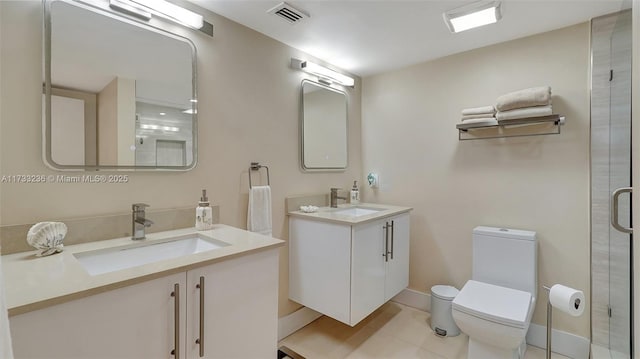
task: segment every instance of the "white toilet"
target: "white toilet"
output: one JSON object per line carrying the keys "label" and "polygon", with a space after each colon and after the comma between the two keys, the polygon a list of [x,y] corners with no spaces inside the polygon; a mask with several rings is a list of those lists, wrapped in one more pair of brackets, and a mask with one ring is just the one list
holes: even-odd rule
{"label": "white toilet", "polygon": [[454,320],[463,333],[469,336],[468,359],[523,359],[526,349],[525,338],[535,306],[537,290],[537,247],[536,232],[529,231],[479,226],[473,230],[473,260],[472,279],[467,282],[452,302],[452,312]]}

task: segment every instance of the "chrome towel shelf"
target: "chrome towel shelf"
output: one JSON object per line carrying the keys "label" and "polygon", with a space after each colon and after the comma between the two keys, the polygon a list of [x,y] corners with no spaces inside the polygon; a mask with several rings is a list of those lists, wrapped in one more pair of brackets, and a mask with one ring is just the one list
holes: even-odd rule
{"label": "chrome towel shelf", "polygon": [[[463,123],[455,125],[459,133],[459,141],[470,140],[515,137],[535,136],[540,135],[561,134],[560,128],[565,122],[565,117],[560,115],[554,114],[555,115],[510,120],[498,121],[498,125],[489,125],[465,124]],[[513,131],[513,129],[528,126],[535,126],[537,125],[543,125],[544,128],[537,127],[525,132],[519,131]],[[550,127],[544,126],[546,123]]]}
{"label": "chrome towel shelf", "polygon": [[270,185],[270,181],[269,170],[268,166],[258,164],[260,163],[258,162],[251,162],[248,173],[249,175],[249,187],[251,190],[252,186],[251,171],[258,171],[262,168],[266,168],[267,178],[267,185]]}

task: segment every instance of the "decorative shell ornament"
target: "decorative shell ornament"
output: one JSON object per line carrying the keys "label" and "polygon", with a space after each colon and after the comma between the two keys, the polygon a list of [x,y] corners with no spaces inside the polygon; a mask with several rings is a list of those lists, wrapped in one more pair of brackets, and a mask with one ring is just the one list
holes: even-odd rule
{"label": "decorative shell ornament", "polygon": [[318,208],[317,206],[309,205],[307,206],[300,206],[300,210],[305,213],[312,213],[317,212]]}
{"label": "decorative shell ornament", "polygon": [[67,232],[67,226],[61,222],[41,222],[32,226],[29,230],[27,236],[27,240],[28,244],[37,249],[43,250],[36,256],[46,256],[63,251],[63,240]]}

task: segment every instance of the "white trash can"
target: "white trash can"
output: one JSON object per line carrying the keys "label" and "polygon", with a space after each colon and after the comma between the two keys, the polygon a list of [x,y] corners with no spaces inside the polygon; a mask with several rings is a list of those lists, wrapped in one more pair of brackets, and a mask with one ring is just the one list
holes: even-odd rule
{"label": "white trash can", "polygon": [[431,288],[431,327],[436,334],[440,336],[456,336],[460,334],[460,330],[455,323],[452,316],[452,301],[459,292],[455,287],[444,285],[436,285]]}

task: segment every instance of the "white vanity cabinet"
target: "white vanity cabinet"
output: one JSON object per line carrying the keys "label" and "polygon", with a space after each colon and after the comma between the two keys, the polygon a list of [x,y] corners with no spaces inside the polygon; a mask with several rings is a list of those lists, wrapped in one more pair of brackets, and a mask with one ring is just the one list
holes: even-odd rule
{"label": "white vanity cabinet", "polygon": [[[277,350],[278,249],[270,249],[128,286],[11,317],[10,322],[15,358],[83,358],[218,358],[275,358]],[[205,283],[202,297],[200,283]],[[177,287],[179,296],[171,295]],[[198,342],[203,344],[202,357]],[[178,340],[177,353],[172,354]],[[204,336],[200,337],[201,324]]]}
{"label": "white vanity cabinet", "polygon": [[[174,310],[174,298],[169,295],[174,289],[174,284],[178,284],[180,289],[180,298],[184,298],[186,279],[184,274],[180,273],[103,293],[15,316],[10,317],[10,325],[15,359],[27,358],[31,359],[42,358],[170,358],[169,354],[174,347],[173,336],[175,315]],[[186,307],[181,306],[179,317],[184,319]],[[179,322],[181,333],[185,330],[184,322]],[[180,346],[185,347],[183,338]]]}
{"label": "white vanity cabinet", "polygon": [[213,265],[192,270],[187,273],[187,281],[190,285],[187,294],[188,306],[194,309],[187,312],[187,358],[200,358],[200,345],[195,342],[200,336],[200,288],[197,288],[202,277],[205,284],[204,288],[203,354],[205,358],[265,358],[269,359],[277,357],[278,299],[278,290],[279,268],[278,260],[279,248],[226,261]]}
{"label": "white vanity cabinet", "polygon": [[409,214],[405,212],[400,214],[359,223],[346,223],[323,221],[295,216],[289,218],[290,231],[289,236],[289,295],[290,299],[347,324],[354,326],[372,312],[408,286],[409,254]]}

